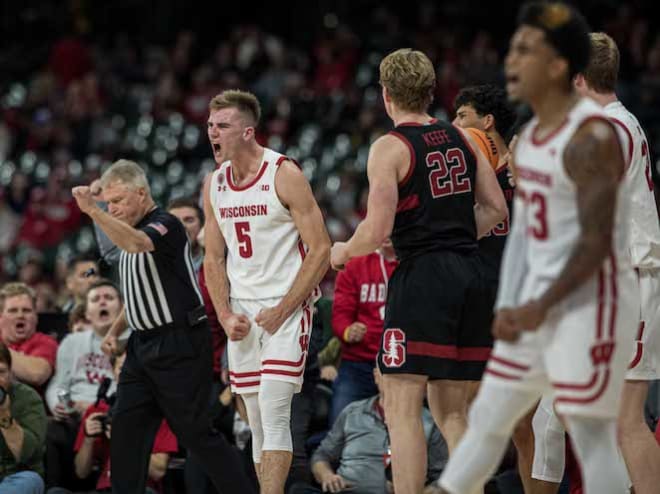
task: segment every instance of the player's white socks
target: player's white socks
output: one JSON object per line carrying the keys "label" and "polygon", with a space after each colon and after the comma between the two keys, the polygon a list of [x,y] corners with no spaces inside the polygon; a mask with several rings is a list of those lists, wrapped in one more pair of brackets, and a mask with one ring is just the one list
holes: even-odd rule
{"label": "player's white socks", "polygon": [[261,421],[263,432],[263,441],[262,450],[267,451],[293,451],[290,427],[291,405],[292,400],[295,390],[295,384],[288,382],[272,380],[266,380],[262,378],[260,386],[259,397],[259,407],[261,411]]}
{"label": "player's white socks", "polygon": [[538,399],[538,393],[530,391],[522,391],[494,385],[486,381],[482,385],[478,395],[470,409],[468,429],[450,458],[439,482],[441,487],[452,494],[471,494],[479,491],[493,474],[500,463],[515,425],[518,421]]}
{"label": "player's white socks", "polygon": [[561,483],[564,474],[565,464],[565,428],[554,412],[553,405],[553,397],[551,393],[547,393],[541,400],[532,420],[532,425],[534,436],[534,457],[531,475],[533,479],[556,483]]}
{"label": "player's white socks", "polygon": [[256,464],[260,463],[263,440],[264,439],[261,418],[259,407],[258,393],[242,394],[241,396],[245,405],[245,406],[252,437],[252,455],[254,463]]}
{"label": "player's white socks", "polygon": [[616,419],[600,419],[572,416],[567,416],[565,419],[574,450],[579,460],[581,466],[584,490],[585,494],[622,494],[628,492],[626,480],[627,475],[618,456],[616,436]]}

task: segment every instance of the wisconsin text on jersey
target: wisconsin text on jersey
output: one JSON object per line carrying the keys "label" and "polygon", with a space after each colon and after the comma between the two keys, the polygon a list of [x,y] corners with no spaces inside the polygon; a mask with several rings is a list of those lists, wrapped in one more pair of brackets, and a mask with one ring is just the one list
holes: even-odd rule
{"label": "wisconsin text on jersey", "polygon": [[222,219],[229,218],[264,216],[268,215],[268,209],[266,204],[261,204],[257,205],[252,205],[229,207],[223,207],[219,208],[220,214]]}

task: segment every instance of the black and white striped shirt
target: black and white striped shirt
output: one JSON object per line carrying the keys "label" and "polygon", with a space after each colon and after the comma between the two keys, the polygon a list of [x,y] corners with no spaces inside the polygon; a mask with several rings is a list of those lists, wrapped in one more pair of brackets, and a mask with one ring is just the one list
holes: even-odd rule
{"label": "black and white striped shirt", "polygon": [[190,252],[190,244],[184,228],[178,218],[159,208],[155,208],[144,217],[135,227],[148,235],[156,248],[152,252],[131,253],[120,251],[120,271],[121,287],[125,301],[126,314],[129,325],[138,330],[150,330],[170,327],[185,328],[205,319],[205,314],[198,316],[196,321],[191,319],[191,314],[205,312],[199,310],[203,303]]}

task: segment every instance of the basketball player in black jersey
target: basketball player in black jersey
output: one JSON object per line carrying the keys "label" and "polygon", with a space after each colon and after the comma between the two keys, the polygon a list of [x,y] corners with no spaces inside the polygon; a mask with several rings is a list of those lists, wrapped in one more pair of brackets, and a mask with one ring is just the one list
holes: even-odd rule
{"label": "basketball player in black jersey", "polygon": [[418,494],[422,490],[425,477],[426,451],[421,419],[421,407],[426,393],[434,417],[451,451],[466,428],[467,400],[471,389],[480,378],[490,348],[481,346],[479,333],[489,329],[482,319],[489,316],[479,305],[485,289],[477,255],[477,241],[507,216],[506,204],[492,168],[472,140],[458,128],[431,118],[427,112],[435,90],[435,71],[429,59],[419,51],[402,49],[389,54],[380,64],[380,79],[386,110],[396,129],[377,140],[371,147],[368,162],[369,194],[367,215],[348,242],[334,244],[331,256],[332,266],[340,269],[350,258],[374,252],[390,234],[400,263],[390,280],[379,366],[384,375],[385,413],[390,434],[395,493],[400,494]]}

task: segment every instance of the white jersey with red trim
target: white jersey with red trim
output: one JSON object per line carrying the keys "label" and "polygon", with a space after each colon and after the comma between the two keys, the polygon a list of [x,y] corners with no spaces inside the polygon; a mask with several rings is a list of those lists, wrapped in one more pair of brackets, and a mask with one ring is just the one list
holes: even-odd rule
{"label": "white jersey with red trim", "polygon": [[276,193],[275,178],[279,166],[287,157],[265,147],[261,167],[254,181],[241,187],[235,185],[230,161],[222,163],[212,175],[210,187],[210,200],[214,213],[227,247],[227,274],[230,285],[230,297],[234,299],[260,299],[282,297],[289,291],[301,266],[306,250],[289,210],[283,206]]}
{"label": "white jersey with red trim", "polygon": [[651,158],[647,139],[636,117],[628,111],[621,102],[617,101],[604,106],[604,111],[625,135],[624,142],[624,151],[626,156],[628,168],[626,174],[626,180],[629,184],[628,190],[630,194],[630,253],[633,266],[638,268],[651,269],[660,267],[660,227],[654,193],[654,186],[651,173]]}
{"label": "white jersey with red trim", "polygon": [[[518,175],[515,212],[516,221],[525,221],[527,238],[526,259],[528,270],[523,286],[523,297],[527,299],[539,297],[560,273],[571,255],[580,235],[576,186],[564,169],[564,152],[570,140],[581,125],[592,118],[610,122],[603,109],[591,100],[583,98],[573,107],[560,127],[541,141],[536,136],[538,119],[534,118],[521,134],[515,152],[515,158]],[[626,186],[624,181],[619,191],[614,236],[613,255],[609,261],[620,269],[630,265],[628,253],[628,230],[625,220],[628,199],[622,189]]]}

